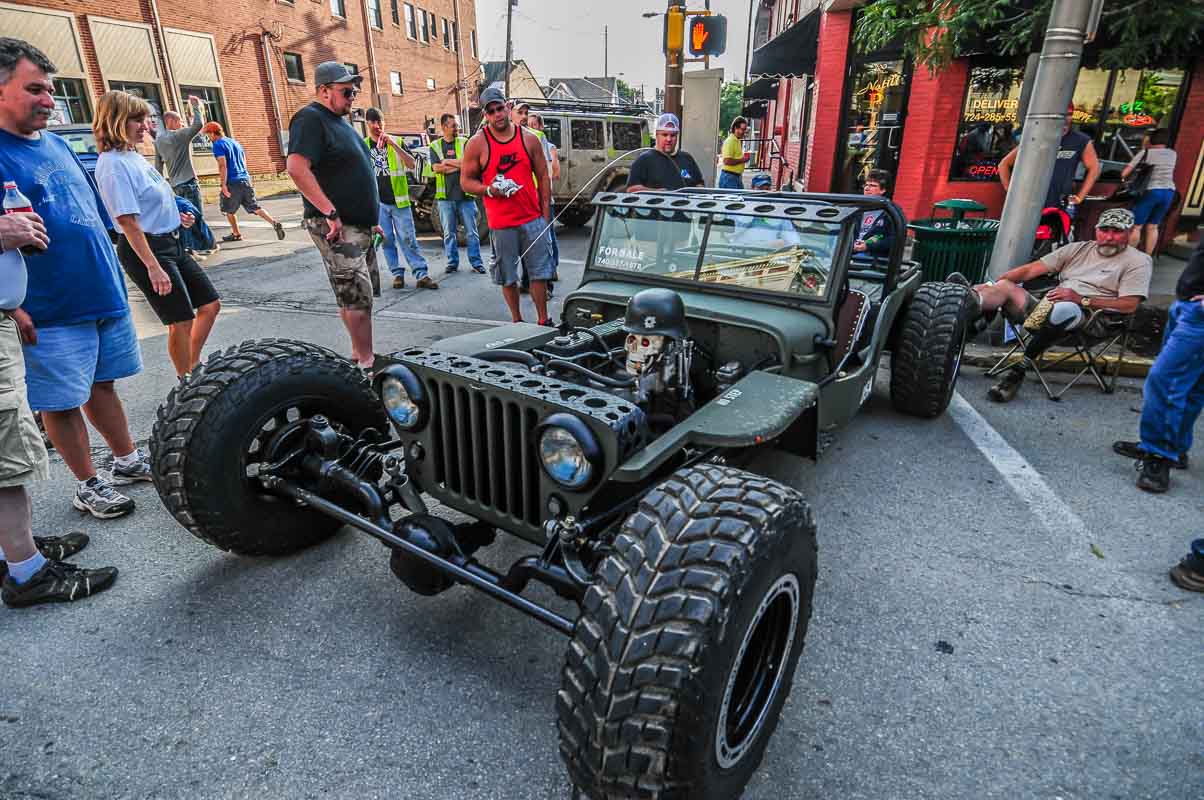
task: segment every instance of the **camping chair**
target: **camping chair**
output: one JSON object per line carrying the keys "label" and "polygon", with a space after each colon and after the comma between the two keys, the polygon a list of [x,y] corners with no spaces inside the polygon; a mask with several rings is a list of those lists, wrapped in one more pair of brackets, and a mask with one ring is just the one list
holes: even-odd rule
{"label": "camping chair", "polygon": [[[1123,357],[1128,348],[1136,315],[1098,309],[1091,313],[1084,324],[1061,337],[1053,344],[1070,346],[1074,349],[1042,364],[1045,356],[1029,362],[1029,367],[1037,376],[1050,400],[1059,401],[1066,392],[1088,373],[1093,378],[1102,393],[1110,394],[1115,391]],[[986,371],[986,376],[995,377],[1011,367],[1018,354],[1021,360],[1032,335],[1022,324],[1014,324],[1004,317],[1004,326],[1017,338],[1011,349]],[[1067,362],[1076,362],[1083,366],[1069,381],[1059,387],[1051,384],[1043,372]],[[1114,349],[1116,354],[1116,362],[1107,381],[1108,367],[1104,360]]]}

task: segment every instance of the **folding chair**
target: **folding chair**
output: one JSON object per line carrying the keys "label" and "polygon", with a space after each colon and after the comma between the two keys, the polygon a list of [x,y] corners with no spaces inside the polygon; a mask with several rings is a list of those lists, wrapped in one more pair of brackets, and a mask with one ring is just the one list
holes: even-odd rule
{"label": "folding chair", "polygon": [[[1030,360],[1028,366],[1037,376],[1050,400],[1057,401],[1084,376],[1090,374],[1103,394],[1110,394],[1115,391],[1123,357],[1127,350],[1136,315],[1101,309],[1092,312],[1083,325],[1066,333],[1050,346],[1070,344],[1072,350],[1042,364],[1044,354],[1036,360]],[[1022,324],[1014,324],[1004,317],[1004,325],[1016,338],[1016,342],[1008,352],[986,371],[985,376],[994,377],[1012,366],[1018,353],[1021,360],[1032,335]],[[1078,361],[1083,367],[1066,383],[1056,390],[1043,372],[1069,361]],[[1107,381],[1108,368],[1104,360],[1112,349],[1116,349],[1116,362]]]}

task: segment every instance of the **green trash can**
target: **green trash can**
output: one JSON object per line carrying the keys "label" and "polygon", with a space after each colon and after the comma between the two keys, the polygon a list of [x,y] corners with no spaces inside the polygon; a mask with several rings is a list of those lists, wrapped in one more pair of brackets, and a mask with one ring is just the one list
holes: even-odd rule
{"label": "green trash can", "polygon": [[[914,243],[911,258],[921,266],[924,281],[942,281],[953,272],[960,272],[973,283],[983,282],[999,224],[998,220],[982,218],[967,219],[965,215],[970,212],[985,213],[987,207],[975,201],[966,199],[949,199],[934,204],[932,217],[912,221],[908,226],[914,233]],[[947,210],[952,214],[948,217],[937,217],[937,210]]]}

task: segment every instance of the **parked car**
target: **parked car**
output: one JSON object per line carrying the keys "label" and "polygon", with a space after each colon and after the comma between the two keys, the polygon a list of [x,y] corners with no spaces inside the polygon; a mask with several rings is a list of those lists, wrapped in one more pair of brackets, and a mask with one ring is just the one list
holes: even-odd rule
{"label": "parked car", "polygon": [[71,125],[52,126],[48,129],[65,139],[90,176],[95,177],[96,164],[99,156],[96,140],[91,126],[86,124],[69,124]]}
{"label": "parked car", "polygon": [[[377,356],[372,381],[354,364],[325,348],[293,340],[254,340],[213,355],[170,393],[158,412],[150,443],[155,487],[181,527],[213,546],[244,555],[282,555],[324,541],[345,525],[385,543],[396,578],[420,595],[437,595],[461,583],[529,615],[569,639],[556,704],[561,753],[578,796],[592,800],[633,797],[737,798],[760,763],[789,692],[807,631],[817,575],[816,523],[806,497],[775,480],[736,468],[754,451],[773,447],[815,459],[870,398],[882,354],[891,353],[891,403],[902,412],[929,419],[945,412],[953,393],[968,326],[970,290],[947,282],[923,283],[920,266],[902,260],[903,236],[882,265],[860,265],[850,257],[864,212],[882,212],[902,232],[900,209],[881,197],[708,190],[600,194],[582,283],[566,299],[559,330],[518,322]],[[499,572],[474,558],[502,532],[528,542],[533,551]],[[533,580],[574,604],[574,613],[526,590]],[[435,505],[472,518],[457,525],[434,512]]]}

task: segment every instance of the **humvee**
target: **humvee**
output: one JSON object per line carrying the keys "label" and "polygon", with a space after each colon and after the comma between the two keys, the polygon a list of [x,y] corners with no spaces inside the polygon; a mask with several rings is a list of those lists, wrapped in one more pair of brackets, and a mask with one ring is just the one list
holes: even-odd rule
{"label": "humvee", "polygon": [[[583,281],[566,299],[559,329],[519,323],[378,356],[371,378],[331,351],[296,340],[255,340],[210,356],[160,407],[151,444],[156,488],[170,512],[190,533],[219,548],[245,555],[278,555],[319,543],[345,525],[385,543],[394,575],[422,596],[467,585],[564,634],[569,640],[556,702],[560,751],[578,798],[737,798],[759,764],[787,697],[807,632],[816,578],[816,525],[811,506],[797,490],[739,468],[748,454],[774,447],[814,459],[869,398],[883,353],[890,352],[890,398],[897,410],[923,417],[939,416],[950,402],[966,337],[969,290],[950,283],[922,283],[919,267],[902,259],[903,236],[881,262],[854,259],[853,244],[864,213],[886,214],[900,234],[906,228],[896,205],[878,197],[701,190],[600,194]],[[500,573],[473,556],[493,544],[499,531],[529,542],[533,550]],[[534,580],[572,603],[540,603],[524,592]],[[458,525],[430,512],[437,502],[472,519]]]}

